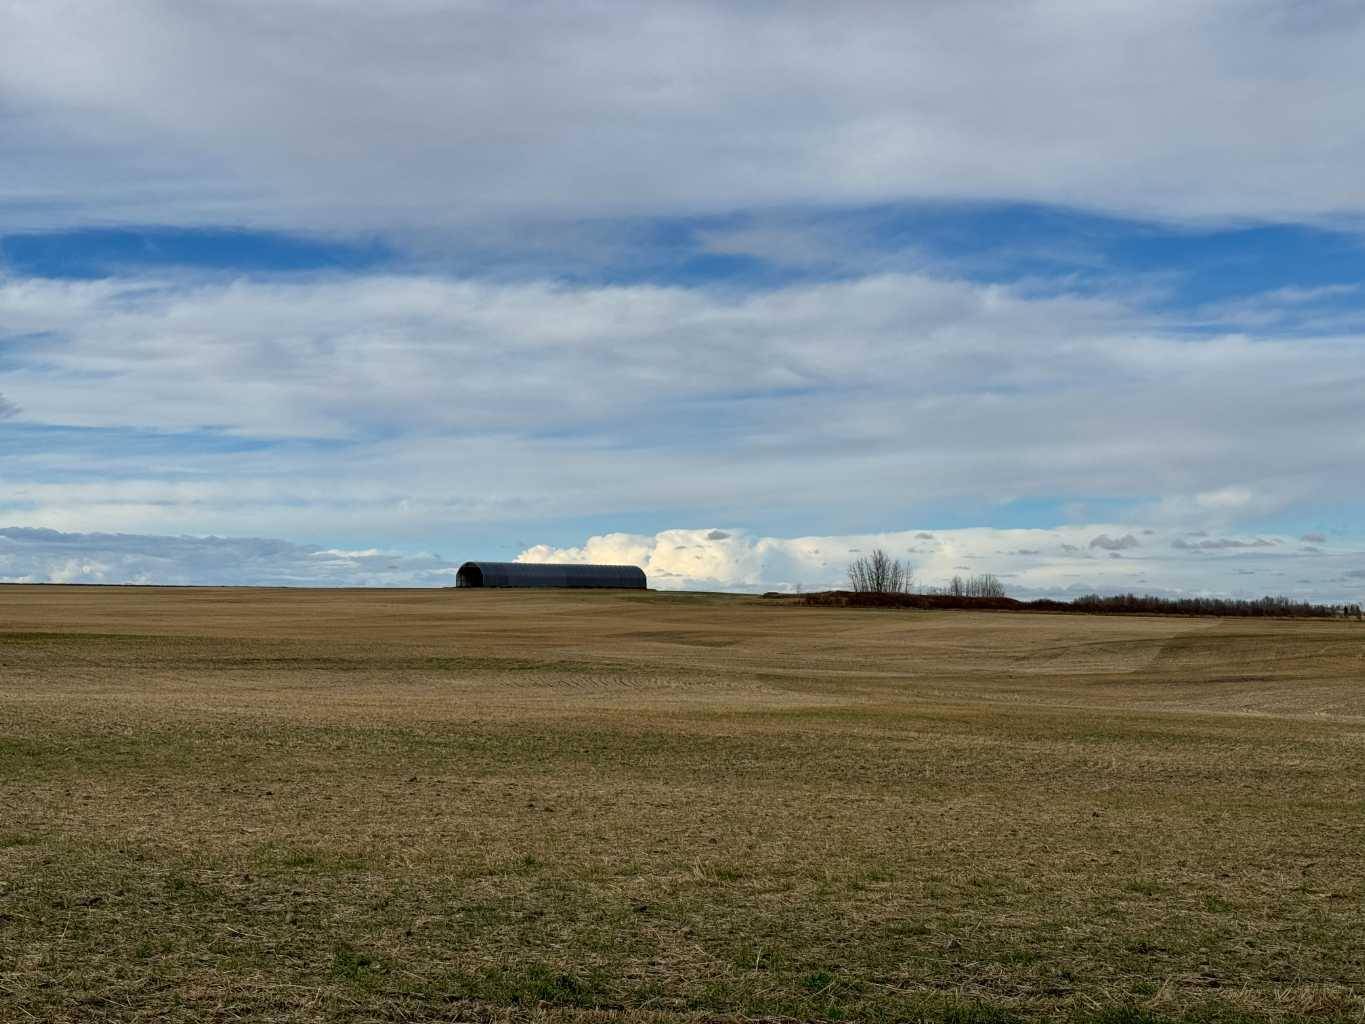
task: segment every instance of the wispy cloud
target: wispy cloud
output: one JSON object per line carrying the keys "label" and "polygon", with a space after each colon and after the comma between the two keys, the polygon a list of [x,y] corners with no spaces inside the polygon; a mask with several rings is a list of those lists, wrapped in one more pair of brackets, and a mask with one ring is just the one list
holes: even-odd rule
{"label": "wispy cloud", "polygon": [[85,533],[66,533],[46,529],[0,528],[0,582],[37,583],[310,586],[436,586],[453,584],[455,568],[436,555],[413,555],[375,549],[343,550],[270,539]]}
{"label": "wispy cloud", "polygon": [[1096,548],[1108,551],[1121,551],[1140,547],[1141,543],[1133,534],[1128,533],[1120,537],[1112,537],[1108,534],[1100,534],[1089,541],[1088,547],[1092,549]]}
{"label": "wispy cloud", "polygon": [[1257,536],[1251,539],[1229,538],[1209,538],[1194,540],[1187,540],[1183,538],[1177,538],[1172,542],[1172,546],[1178,549],[1194,551],[1210,551],[1234,549],[1274,548],[1281,541]]}

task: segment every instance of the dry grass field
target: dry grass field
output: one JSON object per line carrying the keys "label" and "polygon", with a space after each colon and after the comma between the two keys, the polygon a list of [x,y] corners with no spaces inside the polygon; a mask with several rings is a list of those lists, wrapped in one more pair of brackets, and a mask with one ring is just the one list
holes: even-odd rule
{"label": "dry grass field", "polygon": [[1349,623],[804,608],[761,598],[635,593],[219,590],[0,587],[0,1021],[691,1021],[725,1019],[1139,1022],[1143,1021],[1365,1021],[1365,627]]}

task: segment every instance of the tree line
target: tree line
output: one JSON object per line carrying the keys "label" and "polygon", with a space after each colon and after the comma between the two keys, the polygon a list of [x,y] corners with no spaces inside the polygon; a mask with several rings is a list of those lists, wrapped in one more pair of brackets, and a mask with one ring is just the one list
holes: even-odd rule
{"label": "tree line", "polygon": [[851,600],[833,595],[806,595],[807,603],[945,608],[978,607],[1023,610],[1085,612],[1095,614],[1149,614],[1202,616],[1326,618],[1365,619],[1361,604],[1325,604],[1294,600],[1281,596],[1241,599],[1209,597],[1170,598],[1132,594],[1104,596],[1094,593],[1066,601],[1047,599],[1025,601],[1009,598],[1001,581],[994,575],[955,576],[946,586],[915,589],[913,568],[879,548],[855,558],[848,567],[848,587],[854,596]]}
{"label": "tree line", "polygon": [[1084,595],[1069,602],[1070,607],[1084,611],[1099,613],[1145,613],[1187,615],[1213,615],[1251,617],[1363,618],[1360,604],[1324,604],[1293,600],[1282,596],[1269,596],[1253,599],[1235,599],[1206,597],[1184,598],[1166,598],[1128,593],[1123,595],[1102,596],[1097,594]]}

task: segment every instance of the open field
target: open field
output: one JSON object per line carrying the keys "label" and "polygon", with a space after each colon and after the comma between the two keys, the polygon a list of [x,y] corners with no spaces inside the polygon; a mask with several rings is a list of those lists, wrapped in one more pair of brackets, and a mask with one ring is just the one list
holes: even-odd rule
{"label": "open field", "polygon": [[1365,1020],[1365,628],[1353,623],[804,608],[756,598],[635,593],[213,590],[0,587],[0,1021],[685,1021],[737,1017],[950,1021]]}

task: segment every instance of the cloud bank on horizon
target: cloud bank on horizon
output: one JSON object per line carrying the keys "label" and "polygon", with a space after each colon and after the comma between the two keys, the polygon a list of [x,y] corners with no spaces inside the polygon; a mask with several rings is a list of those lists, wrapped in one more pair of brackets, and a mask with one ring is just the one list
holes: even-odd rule
{"label": "cloud bank on horizon", "polygon": [[[215,0],[194,4],[0,0],[0,104],[7,166],[0,188],[0,527],[46,533],[9,536],[7,578],[181,582],[440,583],[450,565],[422,551],[559,558],[602,544],[633,552],[667,585],[761,588],[817,584],[840,563],[826,552],[880,537],[908,550],[908,522],[962,546],[1016,588],[1259,591],[1351,596],[1365,504],[1365,129],[1365,10],[1289,2],[751,5],[711,2],[537,6],[339,0]],[[954,559],[943,547],[914,553],[930,576]],[[673,526],[732,522],[723,540]]]}
{"label": "cloud bank on horizon", "polygon": [[[762,537],[731,529],[670,529],[653,535],[613,534],[593,536],[577,547],[532,546],[515,558],[529,562],[632,564],[645,569],[651,588],[749,592],[833,589],[845,586],[849,561],[878,547],[913,566],[917,587],[941,586],[955,575],[996,574],[1013,596],[1069,598],[1088,593],[1140,592],[1169,596],[1221,595],[1251,598],[1273,594],[1342,602],[1356,602],[1365,590],[1365,549],[1316,534],[1294,537],[1256,535],[1212,536],[1201,531],[1099,524],[1026,531],[979,528],[794,538]],[[0,528],[0,582],[43,583],[300,586],[452,586],[459,563],[434,553],[416,554],[375,549],[345,550],[270,539],[65,533],[43,529]]]}
{"label": "cloud bank on horizon", "polygon": [[1223,595],[1245,597],[1285,594],[1346,602],[1365,589],[1365,549],[1332,547],[1323,535],[1210,537],[1206,532],[1163,528],[1079,524],[1050,529],[995,529],[909,530],[861,535],[788,538],[754,537],[740,531],[675,529],[648,536],[617,534],[592,537],[579,547],[557,548],[540,544],[520,554],[519,560],[534,562],[582,562],[636,564],[645,569],[651,586],[666,589],[783,591],[847,588],[848,562],[879,547],[912,567],[917,588],[941,587],[955,576],[998,575],[1012,597],[1067,599],[1089,593],[1115,594],[1132,591],[1165,596]]}

